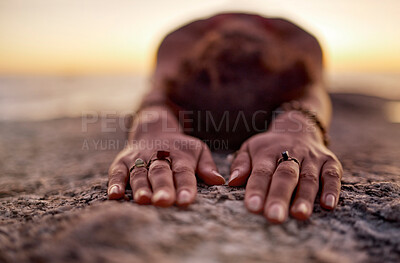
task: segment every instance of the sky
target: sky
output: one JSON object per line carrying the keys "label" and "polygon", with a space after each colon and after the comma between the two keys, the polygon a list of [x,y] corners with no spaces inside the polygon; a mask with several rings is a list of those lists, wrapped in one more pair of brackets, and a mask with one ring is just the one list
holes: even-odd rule
{"label": "sky", "polygon": [[246,11],[274,17],[284,17],[300,25],[318,37],[324,48],[326,67],[329,72],[379,72],[400,73],[400,36],[398,29],[400,25],[400,0],[338,0],[334,1],[322,0],[245,0],[204,0],[200,1],[186,0],[117,0],[113,1],[105,0],[0,0],[0,74],[51,74],[55,75],[84,74],[147,74],[151,71],[157,46],[167,32],[187,22],[223,11]]}

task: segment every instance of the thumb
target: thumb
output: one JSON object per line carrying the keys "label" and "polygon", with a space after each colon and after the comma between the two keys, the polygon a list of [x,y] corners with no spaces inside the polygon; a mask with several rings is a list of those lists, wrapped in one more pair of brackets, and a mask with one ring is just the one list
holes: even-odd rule
{"label": "thumb", "polygon": [[247,149],[247,145],[245,142],[237,153],[235,158],[231,166],[231,172],[230,179],[228,183],[229,186],[240,186],[245,184],[250,174],[251,170],[251,159]]}
{"label": "thumb", "polygon": [[202,149],[197,166],[196,172],[199,178],[201,178],[206,184],[211,185],[220,185],[225,184],[225,180],[218,172],[210,151],[207,145],[203,143]]}

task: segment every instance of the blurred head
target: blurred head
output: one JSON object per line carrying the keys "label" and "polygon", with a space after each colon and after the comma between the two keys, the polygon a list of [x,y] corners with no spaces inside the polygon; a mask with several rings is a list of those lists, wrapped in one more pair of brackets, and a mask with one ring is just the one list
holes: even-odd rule
{"label": "blurred head", "polygon": [[[243,141],[243,137],[248,137],[257,132],[251,126],[250,130],[242,123],[238,123],[233,131],[233,127],[240,113],[250,126],[254,121],[259,123],[258,128],[269,120],[271,111],[277,107],[285,100],[299,97],[304,91],[304,87],[309,81],[305,66],[282,40],[271,31],[267,31],[258,24],[251,20],[240,18],[231,18],[222,23],[217,27],[207,31],[192,45],[186,47],[186,53],[179,61],[176,72],[165,79],[164,86],[168,99],[182,109],[198,112],[193,116],[194,134],[202,138],[221,137],[238,138],[239,143]],[[229,122],[229,130],[225,129],[225,122],[222,126],[224,131],[213,130],[206,122],[211,120],[205,116],[207,112],[212,115],[214,122],[218,124],[226,118]],[[259,114],[254,118],[254,113],[261,110],[270,114]],[[228,110],[228,117],[225,115]]]}

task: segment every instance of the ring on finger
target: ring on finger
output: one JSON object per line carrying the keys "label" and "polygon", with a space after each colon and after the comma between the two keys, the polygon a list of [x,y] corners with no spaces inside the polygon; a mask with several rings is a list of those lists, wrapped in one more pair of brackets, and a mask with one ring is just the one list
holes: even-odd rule
{"label": "ring on finger", "polygon": [[132,172],[135,168],[139,168],[143,167],[147,169],[147,165],[145,161],[143,159],[139,158],[137,158],[134,163],[134,165],[130,168],[129,172],[130,171],[131,174]]}
{"label": "ring on finger", "polygon": [[152,156],[156,155],[156,157],[154,157],[150,158],[150,160],[147,165],[147,168],[149,168],[152,162],[156,161],[157,160],[167,161],[170,167],[171,167],[172,163],[172,161],[170,157],[170,152],[168,151],[164,151],[160,150],[153,154]]}
{"label": "ring on finger", "polygon": [[282,157],[278,160],[278,165],[285,161],[292,161],[296,163],[300,166],[300,162],[295,158],[290,156],[288,151],[285,151],[281,153]]}

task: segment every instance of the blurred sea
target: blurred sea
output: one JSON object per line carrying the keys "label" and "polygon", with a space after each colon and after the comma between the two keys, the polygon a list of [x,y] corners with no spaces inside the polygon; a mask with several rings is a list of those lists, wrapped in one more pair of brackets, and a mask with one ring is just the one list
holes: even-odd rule
{"label": "blurred sea", "polygon": [[0,79],[0,121],[11,120],[42,120],[67,117],[74,117],[94,111],[99,112],[105,112],[121,114],[132,111],[138,106],[148,87],[148,78],[141,76],[74,76],[60,77],[54,76],[10,77],[2,76]]}
{"label": "blurred sea", "polygon": [[[94,76],[68,76],[64,77],[50,76],[0,76],[0,121],[15,120],[42,120],[67,117],[77,117],[92,111],[122,114],[133,111],[149,88],[149,78],[145,76]],[[382,97],[394,101],[400,100],[400,74],[339,73],[327,75],[326,78],[330,92],[337,93],[357,93]]]}

